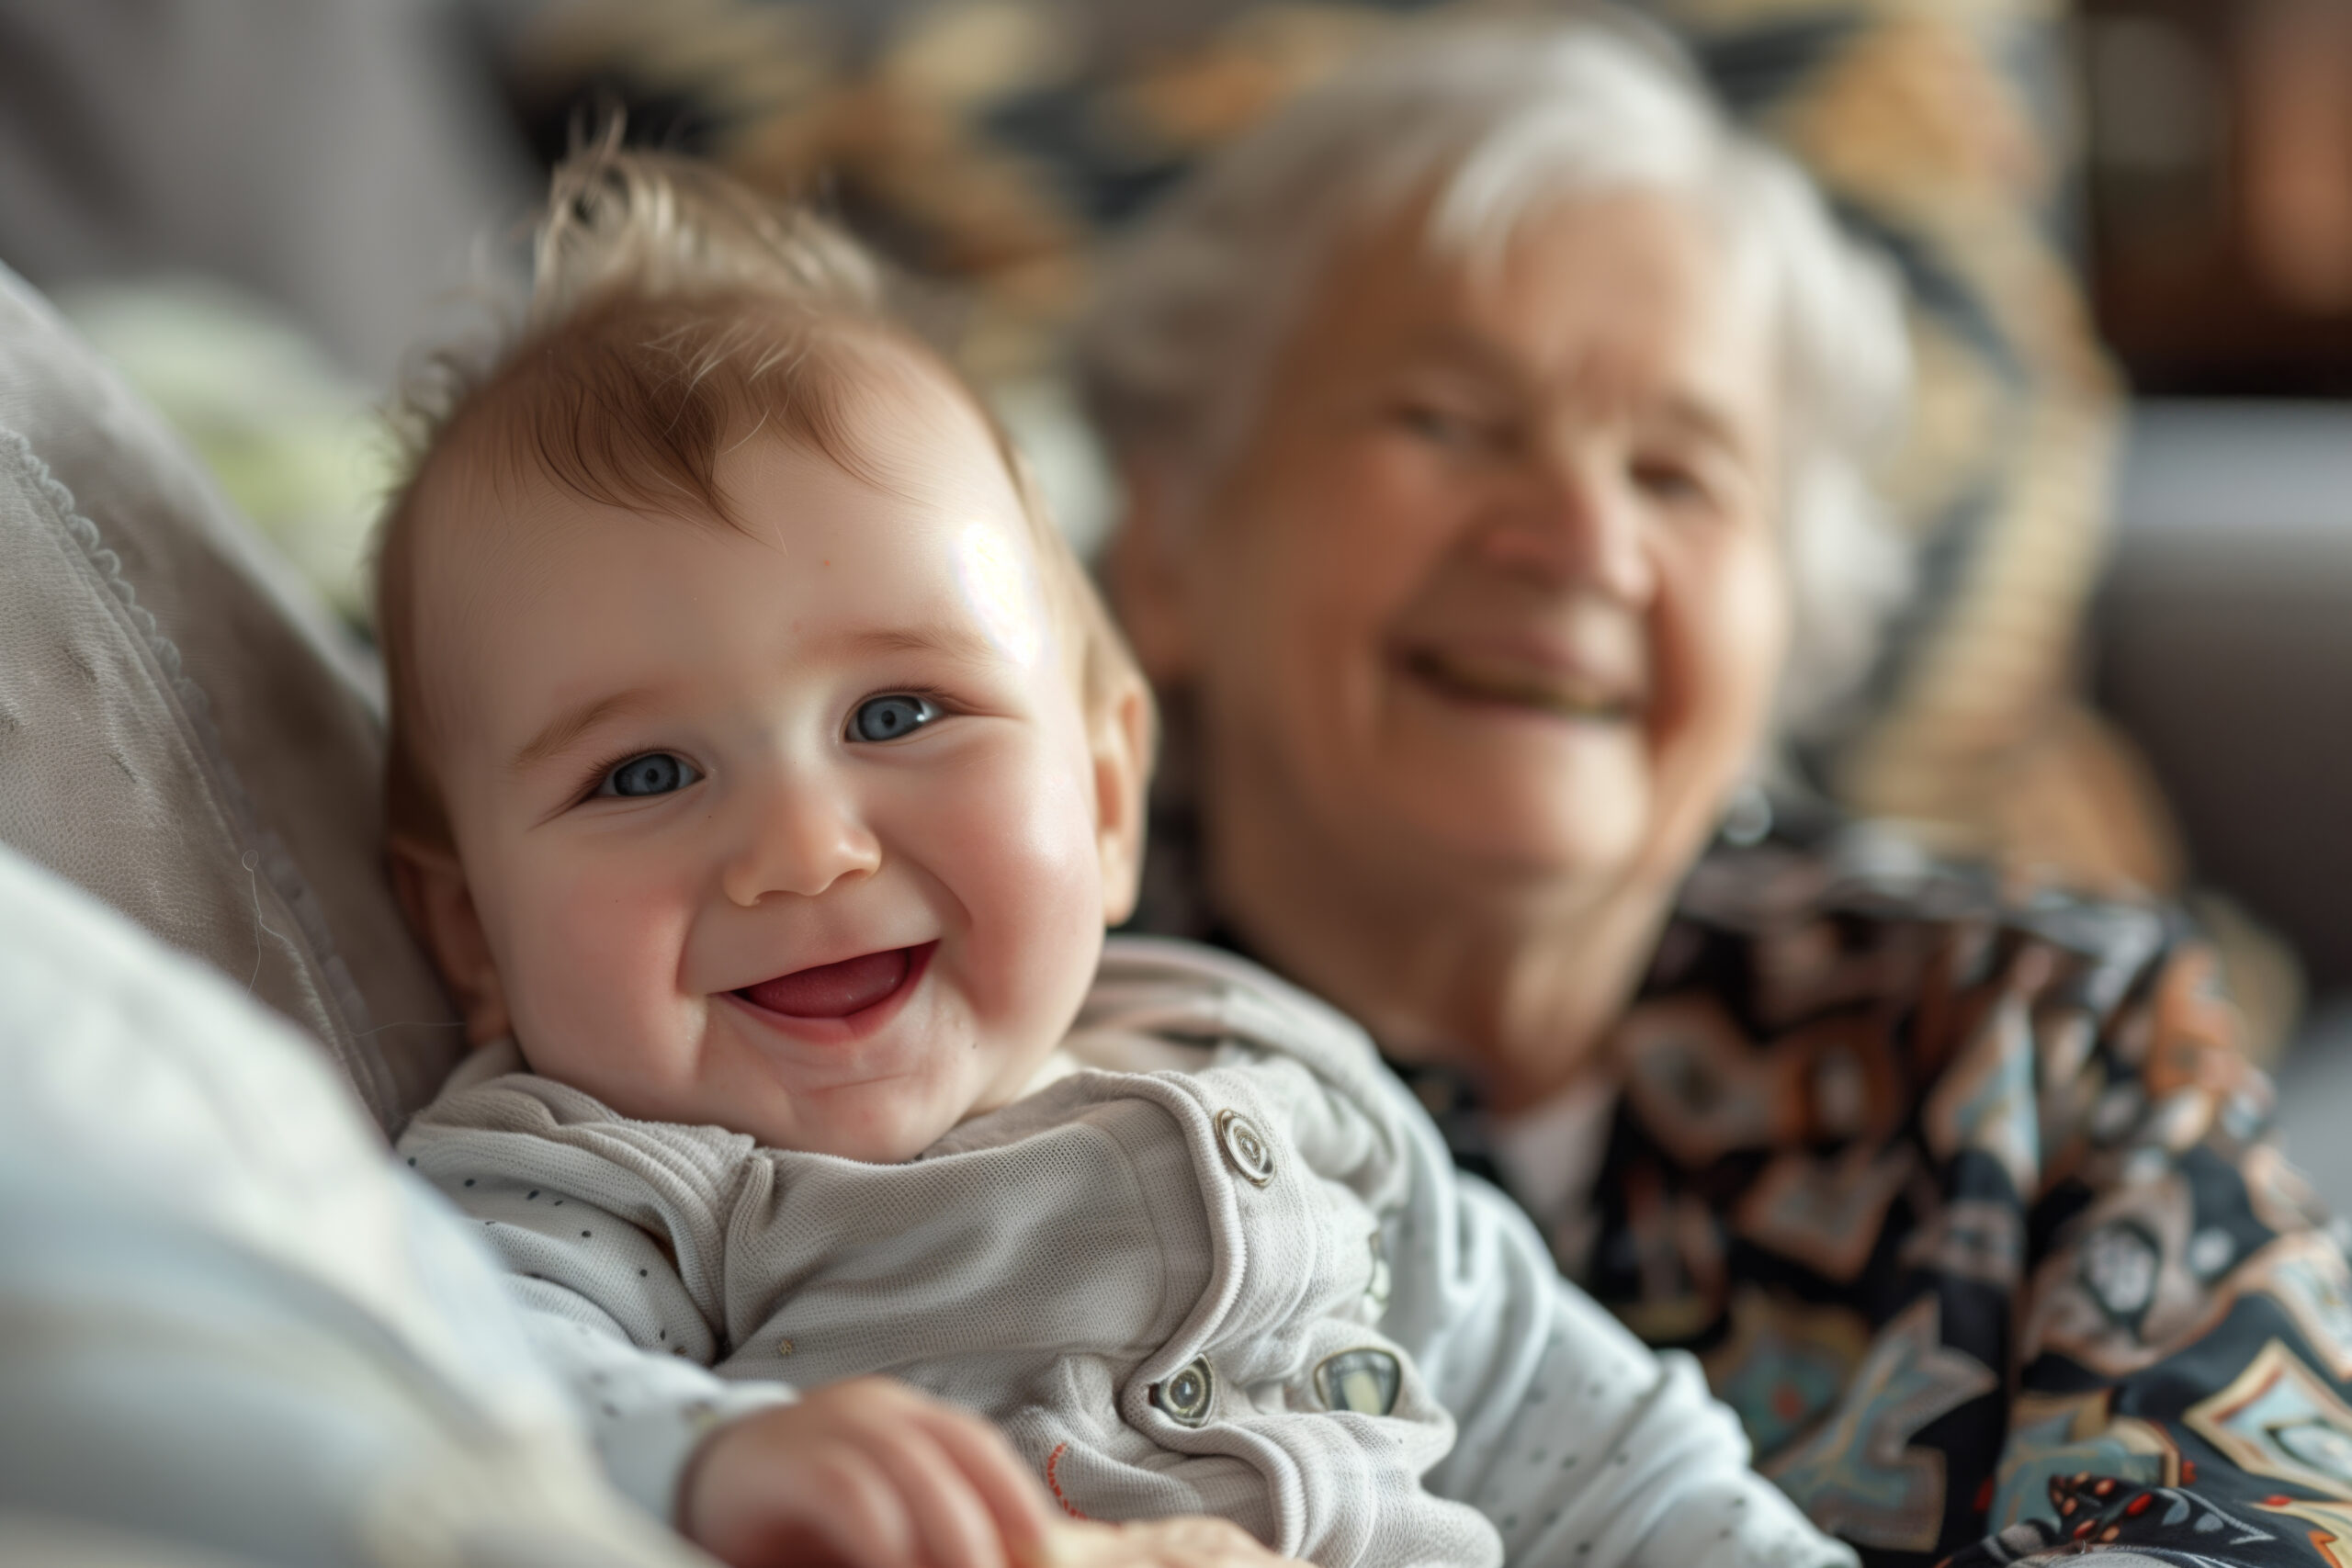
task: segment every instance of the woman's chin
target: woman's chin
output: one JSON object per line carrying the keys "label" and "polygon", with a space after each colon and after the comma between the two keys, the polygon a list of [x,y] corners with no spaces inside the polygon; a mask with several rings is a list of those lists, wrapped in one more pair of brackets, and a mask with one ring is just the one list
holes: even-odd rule
{"label": "woman's chin", "polygon": [[1555,884],[1565,894],[1575,885],[1618,877],[1645,857],[1652,821],[1645,791],[1626,779],[1524,780],[1446,771],[1393,796],[1372,835],[1369,855],[1385,859],[1408,841],[1417,840],[1442,879],[1457,874],[1472,885],[1525,894],[1533,886]]}
{"label": "woman's chin", "polygon": [[1654,782],[1645,747],[1631,727],[1591,727],[1596,732],[1564,739],[1543,726],[1533,733],[1485,738],[1487,743],[1392,749],[1356,774],[1351,811],[1374,855],[1413,840],[1479,876],[1581,876],[1624,865],[1641,855],[1654,823]]}

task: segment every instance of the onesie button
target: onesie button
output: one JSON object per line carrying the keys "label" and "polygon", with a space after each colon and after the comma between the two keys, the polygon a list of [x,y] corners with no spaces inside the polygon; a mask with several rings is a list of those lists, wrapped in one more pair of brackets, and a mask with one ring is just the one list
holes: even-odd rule
{"label": "onesie button", "polygon": [[1384,1350],[1366,1348],[1340,1352],[1326,1359],[1314,1371],[1316,1391],[1328,1409],[1370,1416],[1385,1416],[1393,1412],[1401,1386],[1401,1371],[1396,1358]]}
{"label": "onesie button", "polygon": [[1153,1384],[1149,1390],[1151,1401],[1180,1424],[1191,1427],[1202,1427],[1208,1417],[1214,1392],[1214,1378],[1206,1359],[1196,1359],[1161,1383]]}
{"label": "onesie button", "polygon": [[1243,1178],[1261,1189],[1270,1184],[1274,1175],[1274,1164],[1270,1145],[1256,1125],[1238,1112],[1228,1109],[1218,1113],[1216,1123],[1227,1157]]}

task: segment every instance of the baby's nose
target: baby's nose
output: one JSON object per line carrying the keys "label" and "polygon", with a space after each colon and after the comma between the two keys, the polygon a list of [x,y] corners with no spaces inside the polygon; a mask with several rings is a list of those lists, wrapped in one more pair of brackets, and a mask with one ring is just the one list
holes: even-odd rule
{"label": "baby's nose", "polygon": [[842,793],[818,785],[802,784],[774,791],[749,805],[741,842],[721,874],[725,894],[734,904],[750,908],[774,894],[815,897],[845,880],[873,874],[881,864],[880,843]]}

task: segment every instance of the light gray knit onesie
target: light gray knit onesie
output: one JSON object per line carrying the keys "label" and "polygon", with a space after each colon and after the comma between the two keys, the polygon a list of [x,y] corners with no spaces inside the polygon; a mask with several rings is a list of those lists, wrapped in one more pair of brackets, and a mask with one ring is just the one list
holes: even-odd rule
{"label": "light gray knit onesie", "polygon": [[[1235,1519],[1280,1551],[1329,1567],[1523,1562],[1844,1564],[1852,1561],[1748,1470],[1741,1434],[1683,1358],[1663,1363],[1556,1274],[1537,1236],[1504,1198],[1455,1172],[1434,1129],[1351,1023],[1250,964],[1187,943],[1115,938],[1066,1048],[1088,1067],[959,1127],[913,1162],[890,1167],[765,1147],[718,1128],[632,1122],[564,1085],[479,1061],[413,1123],[401,1146],[415,1167],[484,1224],[540,1323],[539,1338],[594,1417],[614,1477],[665,1517],[680,1465],[707,1424],[820,1383],[869,1372],[895,1376],[992,1417],[1070,1510],[1105,1520],[1206,1512]],[[1183,1070],[1118,1070],[1177,1058]]]}

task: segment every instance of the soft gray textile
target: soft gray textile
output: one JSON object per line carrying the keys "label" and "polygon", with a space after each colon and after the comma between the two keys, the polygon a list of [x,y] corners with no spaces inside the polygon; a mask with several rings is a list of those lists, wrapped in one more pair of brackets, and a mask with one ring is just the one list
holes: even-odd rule
{"label": "soft gray textile", "polygon": [[166,949],[76,889],[0,848],[0,1561],[156,1568],[684,1568],[707,1561],[653,1529],[604,1484],[560,1388],[536,1362],[500,1277],[467,1226],[390,1160],[348,1089],[309,1043],[209,970]]}
{"label": "soft gray textile", "polygon": [[465,36],[513,5],[427,0],[113,0],[104,3],[0,0],[0,259],[49,288],[168,274],[221,278],[284,306],[355,372],[383,385],[447,292],[469,281],[468,256],[520,215],[532,197],[537,175]]}
{"label": "soft gray textile", "polygon": [[[1207,1511],[1236,1519],[1282,1552],[1343,1565],[1548,1562],[1584,1563],[1850,1562],[1751,1472],[1736,1421],[1711,1402],[1687,1357],[1662,1364],[1555,1273],[1535,1234],[1498,1193],[1457,1178],[1433,1127],[1345,1020],[1250,965],[1185,943],[1115,938],[1069,1043],[1084,1069],[959,1128],[913,1163],[889,1167],[765,1147],[723,1129],[627,1121],[581,1091],[523,1072],[488,1077],[478,1065],[413,1121],[401,1146],[420,1171],[484,1223],[551,1346],[642,1456],[666,1396],[634,1381],[610,1349],[632,1345],[649,1379],[684,1359],[769,1391],[876,1371],[905,1379],[989,1415],[1071,1507],[1108,1519]],[[1384,1416],[1328,1409],[1314,1375],[1329,1356],[1355,1348],[1394,1354],[1403,1375],[1395,1411]],[[1212,1368],[1215,1395],[1203,1425],[1181,1423],[1153,1396],[1198,1359]],[[1271,1179],[1249,1180],[1227,1113],[1241,1115],[1271,1153]],[[1173,1043],[1195,1047],[1184,1071],[1117,1071]],[[628,1476],[652,1506],[666,1503],[675,1466]],[[680,1461],[708,1416],[682,1407],[673,1450]]]}
{"label": "soft gray textile", "polygon": [[361,674],[319,614],[219,498],[183,449],[29,288],[0,268],[0,841],[81,885],[171,944],[199,955],[326,1043],[387,1131],[438,1084],[459,1050],[449,1007],[399,915],[381,864],[379,728]]}

